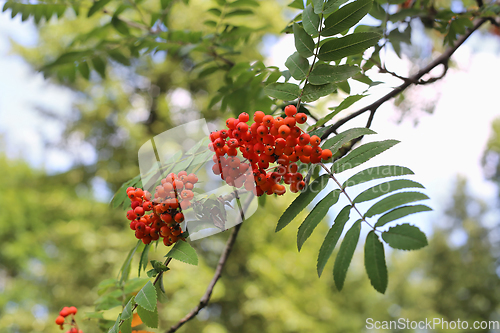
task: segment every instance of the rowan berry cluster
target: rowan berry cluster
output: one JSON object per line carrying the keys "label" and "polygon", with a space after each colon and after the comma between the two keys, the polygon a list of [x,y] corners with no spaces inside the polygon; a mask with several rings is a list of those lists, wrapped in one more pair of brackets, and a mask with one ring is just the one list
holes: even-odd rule
{"label": "rowan berry cluster", "polygon": [[[180,225],[184,220],[184,215],[181,211],[191,206],[191,201],[194,197],[193,189],[198,180],[197,176],[193,174],[188,175],[186,171],[182,171],[177,174],[171,173],[161,180],[161,184],[156,187],[154,196],[152,197],[151,193],[140,188],[130,187],[127,190],[127,194],[131,201],[131,209],[127,213],[127,217],[130,221],[130,228],[135,231],[136,238],[141,239],[145,245],[153,241],[163,238],[164,245],[169,246],[173,244],[179,239],[183,239]],[[147,215],[146,212],[152,212]]]}
{"label": "rowan berry cluster", "polygon": [[[296,107],[288,104],[285,108],[285,118],[278,116],[266,115],[261,111],[256,111],[253,117],[254,123],[249,126],[247,122],[251,119],[247,113],[241,113],[238,118],[229,118],[226,122],[226,129],[210,133],[211,142],[208,148],[215,153],[213,160],[215,164],[212,170],[230,185],[239,188],[243,186],[258,196],[265,194],[276,194],[281,195],[285,193],[285,187],[282,183],[290,185],[290,191],[296,193],[305,187],[302,174],[298,172],[298,160],[304,164],[319,163],[332,157],[332,151],[320,148],[321,139],[315,135],[310,136],[296,125],[306,123],[307,115],[303,113],[297,113]],[[243,161],[238,158],[238,149],[245,160]],[[277,163],[271,167],[271,163]]]}
{"label": "rowan berry cluster", "polygon": [[[69,307],[64,307],[60,312],[58,317],[56,318],[55,323],[60,326],[60,328],[62,331],[65,324],[73,326],[65,333],[83,333],[83,331],[78,329],[78,327],[75,321],[74,316],[77,312],[77,308],[73,306]],[[66,322],[66,317],[70,316],[71,314],[71,320],[68,322]]]}

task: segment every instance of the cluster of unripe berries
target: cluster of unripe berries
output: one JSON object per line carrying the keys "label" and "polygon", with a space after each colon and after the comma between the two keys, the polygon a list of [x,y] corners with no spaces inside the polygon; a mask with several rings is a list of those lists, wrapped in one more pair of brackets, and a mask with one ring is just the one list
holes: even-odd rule
{"label": "cluster of unripe berries", "polygon": [[[84,333],[80,330],[79,330],[74,319],[74,314],[75,316],[77,312],[77,308],[73,306],[69,307],[64,307],[60,312],[58,317],[56,318],[55,323],[60,326],[60,329],[63,330],[63,325],[68,324],[72,326],[71,329],[66,332],[67,333]],[[66,322],[66,317],[70,316],[71,314],[71,318],[70,322]]]}
{"label": "cluster of unripe berries", "polygon": [[[297,113],[296,107],[288,104],[285,108],[285,118],[266,115],[261,111],[256,111],[253,117],[254,123],[249,126],[247,122],[251,119],[247,113],[241,113],[238,118],[229,118],[226,122],[226,129],[210,133],[211,142],[208,148],[215,153],[213,160],[215,164],[212,170],[230,185],[238,188],[243,187],[259,196],[265,193],[282,195],[286,191],[283,183],[290,185],[290,191],[295,193],[304,188],[306,184],[301,173],[297,172],[298,168],[296,162],[300,161],[305,164],[314,163],[319,163],[332,157],[332,151],[320,148],[321,138],[304,132],[296,125],[306,123],[307,115],[303,113]],[[239,150],[245,160],[241,161],[237,156]],[[271,163],[278,164],[270,168]]]}
{"label": "cluster of unripe berries", "polygon": [[161,180],[161,184],[156,187],[154,197],[150,192],[145,191],[140,188],[130,187],[127,190],[127,194],[131,201],[131,209],[127,213],[127,217],[130,221],[130,228],[135,231],[136,238],[141,239],[144,244],[148,244],[153,241],[163,238],[164,245],[169,246],[175,243],[178,239],[182,239],[182,230],[180,225],[184,220],[184,215],[181,211],[191,206],[191,201],[194,196],[193,189],[198,180],[196,175],[182,171],[177,174],[171,173]]}

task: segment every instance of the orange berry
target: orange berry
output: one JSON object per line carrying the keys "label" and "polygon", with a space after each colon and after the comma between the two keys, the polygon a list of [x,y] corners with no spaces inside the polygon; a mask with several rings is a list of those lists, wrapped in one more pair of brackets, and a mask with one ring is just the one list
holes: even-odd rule
{"label": "orange berry", "polygon": [[314,135],[310,137],[310,144],[313,146],[317,146],[321,143],[321,139],[318,136]]}
{"label": "orange berry", "polygon": [[302,133],[298,139],[298,141],[299,145],[304,146],[310,143],[310,135],[306,133]]}
{"label": "orange berry", "polygon": [[306,122],[307,120],[307,115],[303,113],[297,113],[295,116],[295,118],[297,122],[297,123],[302,124]]}
{"label": "orange berry", "polygon": [[135,191],[135,197],[140,198],[142,197],[144,193],[142,189],[138,188]]}
{"label": "orange berry", "polygon": [[300,160],[302,163],[309,164],[310,162],[310,157],[305,155],[301,155],[303,156],[300,156]]}
{"label": "orange berry", "polygon": [[256,111],[254,114],[254,120],[256,123],[260,123],[262,122],[265,115],[265,113],[261,111]]}
{"label": "orange berry", "polygon": [[278,131],[280,135],[282,138],[286,138],[290,133],[290,129],[289,126],[285,125],[281,125]]}
{"label": "orange berry", "polygon": [[249,121],[249,117],[248,113],[244,112],[239,115],[238,120],[241,122],[245,122]]}
{"label": "orange berry", "polygon": [[57,317],[55,321],[56,324],[59,325],[63,325],[65,321],[65,318],[64,317],[60,315],[60,316]]}
{"label": "orange berry", "polygon": [[293,105],[287,105],[285,108],[285,114],[289,117],[290,117],[294,116],[297,112],[297,110],[295,106]]}
{"label": "orange berry", "polygon": [[183,222],[184,221],[184,217],[183,213],[177,213],[174,218],[175,221],[179,223]]}
{"label": "orange berry", "polygon": [[278,129],[284,124],[284,120],[283,118],[278,116],[278,117],[275,118],[274,124],[273,128],[274,126],[277,130]]}
{"label": "orange berry", "polygon": [[286,191],[285,186],[278,184],[274,184],[272,187],[272,192],[278,195],[283,195],[285,192]]}
{"label": "orange berry", "polygon": [[195,174],[191,173],[192,174],[189,174],[187,179],[189,180],[187,181],[193,184],[194,184],[198,182],[198,178]]}
{"label": "orange berry", "polygon": [[272,115],[267,115],[265,116],[264,116],[263,120],[263,124],[268,127],[270,127],[274,125],[275,120]]}
{"label": "orange berry", "polygon": [[300,181],[297,185],[297,189],[299,190],[303,190],[305,188],[306,184],[304,181]]}
{"label": "orange berry", "polygon": [[328,149],[324,149],[323,151],[322,149],[321,159],[323,160],[327,160],[331,158],[332,156],[332,152]]}
{"label": "orange berry", "polygon": [[65,317],[71,314],[70,309],[69,307],[63,307],[63,308],[60,312],[59,314],[61,314],[59,315]]}

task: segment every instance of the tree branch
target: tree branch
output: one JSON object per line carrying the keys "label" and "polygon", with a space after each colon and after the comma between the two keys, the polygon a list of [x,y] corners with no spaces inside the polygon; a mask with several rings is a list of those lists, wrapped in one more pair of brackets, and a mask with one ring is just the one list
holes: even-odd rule
{"label": "tree branch", "polygon": [[[423,84],[433,82],[440,78],[442,78],[446,72],[449,60],[453,54],[468,38],[476,30],[483,24],[489,20],[489,18],[480,18],[475,23],[473,27],[467,31],[467,33],[458,39],[456,43],[428,65],[409,78],[402,84],[393,89],[393,90],[378,100],[371,104],[339,120],[336,123],[329,127],[327,131],[322,135],[321,139],[323,140],[336,131],[340,126],[366,112],[369,111],[371,112],[369,124],[370,125],[375,112],[382,104],[396,96],[407,88],[412,84]],[[445,66],[445,71],[440,77],[431,79],[427,81],[421,81],[420,79],[427,74],[433,69],[440,65]]]}
{"label": "tree branch", "polygon": [[[176,331],[184,324],[195,317],[199,312],[202,309],[208,305],[212,293],[215,286],[222,274],[223,269],[235,242],[236,238],[244,220],[243,212],[242,213],[242,222],[234,227],[227,241],[224,249],[221,255],[213,277],[208,286],[204,294],[201,298],[198,305],[188,313],[185,317],[180,320],[167,331],[167,333],[172,333]],[[247,198],[244,204],[243,210],[244,212],[250,204],[254,196],[252,195]]]}

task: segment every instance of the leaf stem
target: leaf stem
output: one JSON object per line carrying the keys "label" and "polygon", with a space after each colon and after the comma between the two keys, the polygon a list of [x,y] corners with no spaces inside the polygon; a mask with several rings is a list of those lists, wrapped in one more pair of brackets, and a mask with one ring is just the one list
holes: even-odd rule
{"label": "leaf stem", "polygon": [[338,180],[336,178],[332,172],[321,162],[322,163],[319,163],[323,168],[329,175],[331,179],[333,179],[338,186],[341,191],[347,198],[352,206],[360,216],[362,221],[366,223],[369,226],[375,231],[376,231],[375,227],[370,224],[370,223],[366,221],[365,217],[361,213],[355,205],[355,204],[345,190]]}
{"label": "leaf stem", "polygon": [[306,76],[306,78],[304,82],[304,85],[298,98],[296,109],[299,110],[301,102],[301,99],[303,95],[305,87],[308,83],[308,79],[318,57],[320,47],[319,46],[321,36],[323,20],[323,14],[321,14],[320,18],[318,35],[318,39],[316,49],[314,55],[313,61]]}

